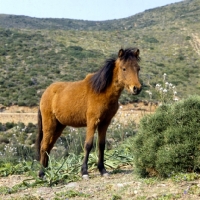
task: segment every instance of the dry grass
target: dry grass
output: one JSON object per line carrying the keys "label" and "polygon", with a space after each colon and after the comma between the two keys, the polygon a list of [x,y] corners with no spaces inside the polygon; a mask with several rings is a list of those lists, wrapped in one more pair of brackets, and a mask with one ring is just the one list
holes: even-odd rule
{"label": "dry grass", "polygon": [[[55,187],[45,187],[29,188],[13,194],[7,195],[0,195],[0,199],[22,199],[26,197],[28,199],[32,198],[33,199],[68,199],[69,196],[69,192],[74,194],[74,197],[70,197],[69,199],[93,199],[97,200],[120,199],[124,199],[129,200],[136,199],[140,200],[145,199],[165,199],[163,200],[175,199],[194,200],[199,199],[200,184],[200,180],[188,182],[184,181],[178,183],[167,179],[162,181],[155,179],[141,179],[136,176],[132,168],[127,169],[122,169],[119,173],[111,174],[108,178],[102,177],[96,172],[92,174],[90,180],[82,180],[78,182],[72,182],[68,184],[64,185],[59,185]],[[27,177],[16,175],[5,178],[0,178],[0,187],[5,185],[11,187],[22,182]]]}

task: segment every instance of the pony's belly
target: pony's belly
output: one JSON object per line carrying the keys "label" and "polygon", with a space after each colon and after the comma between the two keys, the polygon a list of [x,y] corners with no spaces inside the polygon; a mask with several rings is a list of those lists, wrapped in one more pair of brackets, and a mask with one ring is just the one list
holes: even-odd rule
{"label": "pony's belly", "polygon": [[59,115],[61,116],[56,116],[57,120],[62,124],[67,126],[78,127],[85,127],[86,125],[86,117],[83,116],[79,113],[75,114],[77,113],[67,113],[69,114]]}
{"label": "pony's belly", "polygon": [[85,122],[79,122],[81,121],[77,122],[72,121],[70,122],[66,122],[65,125],[73,127],[78,127],[76,128],[81,127],[86,127],[87,126]]}

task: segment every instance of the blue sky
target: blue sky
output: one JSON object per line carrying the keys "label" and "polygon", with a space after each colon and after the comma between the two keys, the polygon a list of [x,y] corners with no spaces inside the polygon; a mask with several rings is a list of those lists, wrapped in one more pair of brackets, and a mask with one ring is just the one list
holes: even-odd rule
{"label": "blue sky", "polygon": [[24,15],[33,17],[46,18],[63,18],[78,19],[98,21],[123,18],[131,16],[148,9],[154,8],[181,1],[182,0],[143,0],[139,1],[133,0],[0,0],[0,14],[7,14]]}

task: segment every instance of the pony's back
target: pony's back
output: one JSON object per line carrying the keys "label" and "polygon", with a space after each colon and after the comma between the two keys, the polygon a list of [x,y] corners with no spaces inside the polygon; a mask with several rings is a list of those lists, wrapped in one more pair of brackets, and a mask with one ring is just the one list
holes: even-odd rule
{"label": "pony's back", "polygon": [[79,127],[86,126],[86,115],[88,103],[88,99],[92,94],[92,90],[89,81],[89,76],[88,76],[83,80],[75,82],[59,82],[51,84],[45,91],[42,96],[40,103],[40,108],[43,115],[53,115],[61,124],[75,127]]}

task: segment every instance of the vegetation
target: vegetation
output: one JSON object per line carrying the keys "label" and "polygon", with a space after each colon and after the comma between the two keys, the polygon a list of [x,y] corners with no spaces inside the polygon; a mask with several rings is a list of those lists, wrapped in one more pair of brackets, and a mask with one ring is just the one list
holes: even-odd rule
{"label": "vegetation", "polygon": [[[141,100],[148,99],[150,103],[157,102],[159,107],[154,114],[143,117],[138,128],[133,122],[125,126],[114,121],[109,128],[105,156],[105,165],[113,175],[123,172],[123,166],[131,166],[134,172],[124,176],[130,178],[126,186],[118,186],[117,190],[111,183],[104,188],[105,193],[112,191],[110,199],[123,199],[125,192],[128,200],[134,197],[141,199],[154,198],[154,196],[150,197],[138,186],[135,180],[149,187],[158,184],[163,185],[159,182],[168,180],[166,186],[170,187],[169,182],[177,183],[185,181],[192,182],[187,188],[178,192],[159,193],[154,199],[177,199],[192,195],[200,196],[199,184],[194,181],[199,181],[199,162],[200,98],[199,65],[200,44],[199,27],[200,16],[199,14],[200,4],[199,0],[187,0],[182,2],[146,11],[137,15],[124,19],[101,22],[92,22],[80,20],[58,19],[39,19],[22,16],[0,15],[0,104],[7,106],[13,105],[26,106],[33,106],[38,105],[40,97],[46,87],[54,81],[75,81],[84,78],[87,74],[98,70],[106,58],[116,56],[120,47],[136,46],[140,49],[142,58],[140,75],[143,83],[143,92],[138,96],[131,96],[124,92],[120,100],[121,104]],[[79,172],[83,157],[83,147],[85,135],[85,129],[74,129],[70,127],[66,128],[49,156],[50,160],[49,168],[45,169],[46,178],[41,180],[37,177],[37,172],[40,167],[39,163],[35,159],[34,145],[37,131],[37,125],[31,123],[26,126],[22,123],[16,124],[12,123],[0,124],[0,177],[7,177],[14,174],[22,174],[28,177],[19,184],[12,186],[0,186],[0,194],[5,196],[19,192],[29,188],[62,186],[70,182],[80,180]],[[79,198],[92,198],[93,193],[64,188],[64,190],[55,193],[54,199]],[[98,154],[96,146],[90,155],[89,164],[89,172],[95,172]],[[29,196],[22,199],[42,199],[35,196]],[[103,180],[98,180],[98,184],[104,184]],[[181,101],[173,102],[181,98]],[[140,189],[141,195],[137,195]]]}
{"label": "vegetation", "polygon": [[[16,184],[12,187],[6,186],[0,186],[0,194],[5,195],[14,194],[29,188],[42,187],[54,187],[58,185],[62,185],[82,179],[79,174],[83,158],[83,147],[85,135],[85,129],[79,129],[67,128],[62,136],[57,141],[54,148],[49,156],[49,167],[45,171],[45,179],[39,179],[37,173],[40,169],[40,165],[38,161],[34,160],[35,156],[34,154],[35,150],[33,146],[36,135],[36,127],[32,124],[25,126],[22,124],[13,124],[13,128],[6,130],[0,134],[7,139],[6,141],[2,140],[2,145],[0,150],[1,154],[0,159],[0,177],[6,177],[15,174],[22,174],[29,177],[25,179],[20,183]],[[136,126],[133,123],[126,127],[113,122],[110,129],[108,131],[109,137],[105,154],[105,165],[108,170],[112,170],[114,174],[120,172],[120,167],[133,164],[133,154],[132,156],[128,145],[122,143],[128,138],[136,134],[135,133],[132,128]],[[71,190],[60,192],[56,192],[55,198],[60,199],[68,197],[74,197],[78,196],[87,198],[91,195],[80,192]],[[96,144],[90,156],[88,164],[90,173],[96,171],[97,167],[98,153]],[[6,125],[2,125],[2,127],[6,127]]]}
{"label": "vegetation", "polygon": [[[159,7],[154,9],[150,9],[143,12],[130,17],[117,20],[101,21],[71,20],[73,19],[51,19],[53,18],[45,19],[40,19],[23,16],[4,15],[0,15],[0,21],[1,27],[5,28],[32,29],[40,29],[44,30],[48,29],[55,30],[71,30],[80,31],[84,30],[89,31],[93,30],[98,31],[129,30],[142,29],[148,27],[158,26],[164,29],[169,27],[165,27],[170,23],[175,24],[176,21],[181,22],[191,23],[194,25],[198,24],[199,16],[199,0],[186,0],[186,1],[168,5],[163,7]],[[173,27],[174,30],[178,29],[178,27]]]}
{"label": "vegetation", "polygon": [[[95,22],[64,19],[43,19],[31,18],[23,16],[0,15],[0,74],[1,72],[0,81],[0,103],[7,106],[12,105],[20,105],[33,106],[38,104],[41,94],[48,85],[56,81],[73,81],[82,79],[89,73],[97,71],[101,66],[105,59],[117,55],[119,48],[123,47],[136,46],[140,49],[142,58],[140,75],[144,85],[143,90],[148,90],[155,86],[165,72],[173,84],[179,88],[178,95],[184,98],[190,94],[199,94],[199,67],[200,63],[199,58],[199,12],[200,4],[198,0],[193,0],[169,5],[164,7],[153,9],[124,19],[101,22]],[[143,92],[137,97],[128,95],[124,92],[120,101],[123,103],[132,102],[138,100],[146,99],[149,95]],[[154,101],[157,98],[153,96]]]}
{"label": "vegetation", "polygon": [[180,172],[184,173],[191,172],[199,172],[200,168],[199,162],[200,158],[199,146],[200,132],[200,96],[193,96],[189,98],[172,105],[170,104],[165,104],[160,107],[156,110],[155,114],[146,116],[142,119],[140,123],[140,127],[138,133],[134,139],[133,150],[135,158],[135,164],[139,173],[143,176],[150,176],[154,175],[162,177],[168,177]]}
{"label": "vegetation", "polygon": [[[199,170],[199,142],[200,96],[192,96],[184,100],[171,104],[164,104],[158,108],[154,114],[144,116],[141,121],[137,133],[134,122],[125,126],[114,121],[109,128],[105,156],[105,165],[113,175],[122,172],[123,167],[128,165],[135,169],[129,176],[139,181],[141,179],[136,176],[136,171],[142,177],[147,177],[156,176],[157,178],[150,178],[141,180],[147,185],[156,185],[165,178],[165,180],[171,181],[175,184],[181,183],[185,180],[193,184],[181,193],[175,193],[161,194],[156,198],[167,199],[181,198],[185,195],[198,195],[200,190],[198,185],[195,181],[200,179]],[[1,124],[4,130],[1,135],[8,140],[2,139],[1,157],[0,161],[1,165],[0,170],[0,175],[4,177],[14,174],[24,174],[29,177],[13,187],[0,187],[0,192],[5,195],[12,194],[30,188],[49,186],[53,187],[80,180],[79,172],[83,157],[84,129],[77,129],[70,128],[66,129],[64,134],[60,137],[51,153],[49,166],[45,171],[46,174],[45,179],[38,179],[37,172],[40,167],[39,163],[34,160],[34,150],[31,144],[35,142],[36,126],[32,124],[25,126],[22,124]],[[55,193],[55,198],[70,197],[75,197],[79,196],[87,199],[92,194],[73,190],[68,190]],[[95,147],[89,158],[89,169],[90,173],[96,171],[96,167],[98,156],[97,148]],[[122,191],[113,194],[113,198],[122,198]],[[140,198],[146,199],[148,196],[140,196]],[[131,195],[136,195],[136,189]],[[123,192],[128,191],[124,188]],[[8,129],[5,127],[13,127]]]}

